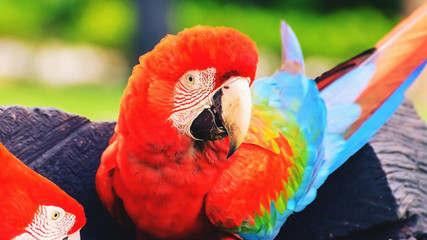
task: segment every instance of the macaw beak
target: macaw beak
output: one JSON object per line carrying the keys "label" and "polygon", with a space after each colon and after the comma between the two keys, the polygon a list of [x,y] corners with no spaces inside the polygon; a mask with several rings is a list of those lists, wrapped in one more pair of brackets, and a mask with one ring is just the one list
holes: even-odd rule
{"label": "macaw beak", "polygon": [[65,239],[70,240],[80,240],[80,231],[76,231],[76,232],[72,234],[67,236]]}
{"label": "macaw beak", "polygon": [[217,140],[228,136],[230,145],[227,159],[236,151],[243,141],[245,137],[249,127],[251,112],[251,97],[249,87],[250,78],[232,77],[214,92],[212,99],[210,101],[210,108],[205,109],[195,118],[190,127],[190,132],[194,139],[199,140]]}

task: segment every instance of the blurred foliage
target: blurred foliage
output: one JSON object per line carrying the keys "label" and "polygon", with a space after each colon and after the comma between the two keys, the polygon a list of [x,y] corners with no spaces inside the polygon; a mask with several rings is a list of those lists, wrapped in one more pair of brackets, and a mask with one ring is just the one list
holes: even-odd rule
{"label": "blurred foliage", "polygon": [[[171,1],[169,21],[171,26],[171,30],[176,33],[186,27],[190,27],[198,24],[209,25],[222,25],[233,27],[250,36],[258,45],[271,48],[275,51],[280,51],[280,41],[278,32],[280,19],[285,19],[292,27],[299,38],[305,55],[322,55],[335,58],[346,58],[372,46],[375,42],[397,23],[397,9],[399,5],[399,0],[360,0],[356,1],[324,0],[209,0],[202,1],[194,0]],[[13,36],[41,42],[48,38],[59,38],[66,42],[75,43],[85,42],[119,49],[128,53],[132,51],[137,30],[138,10],[136,2],[131,0],[89,0],[58,1],[54,0],[1,0],[0,5],[0,36]],[[385,12],[394,14],[384,15]]]}
{"label": "blurred foliage", "polygon": [[374,8],[384,13],[389,14],[394,14],[399,11],[400,4],[401,0],[360,0],[354,1],[332,0],[215,0],[223,4],[230,3],[234,3],[242,5],[246,5],[248,4],[263,8],[271,8],[292,9],[296,9],[306,11],[314,11],[324,13],[331,12],[339,10],[347,9],[362,8],[366,7],[370,8]]}
{"label": "blurred foliage", "polygon": [[268,47],[279,53],[280,49],[280,38],[279,33],[280,19],[285,19],[293,29],[298,37],[305,56],[319,55],[333,58],[346,59],[366,49],[373,47],[376,42],[396,25],[399,20],[397,16],[387,17],[379,11],[371,8],[362,8],[347,10],[343,10],[322,14],[318,12],[279,8],[266,9],[251,5],[240,5],[233,3],[221,3],[217,1],[198,1],[189,0],[174,2],[174,6],[171,11],[170,25],[176,33],[186,27],[191,27],[198,24],[217,26],[222,25],[235,28],[251,37],[259,46]]}
{"label": "blurred foliage", "polygon": [[[279,29],[280,19],[286,20],[298,36],[305,56],[321,56],[344,60],[372,46],[400,20],[398,14],[399,0],[361,0],[353,1],[331,0],[188,0],[170,1],[168,20],[171,32],[176,33],[184,28],[200,24],[205,25],[233,27],[250,36],[260,48],[268,48],[280,55],[280,42]],[[139,29],[138,19],[139,9],[135,0],[74,0],[70,1],[52,0],[0,0],[0,36],[9,36],[25,39],[30,42],[41,43],[50,38],[59,39],[67,43],[91,43],[120,50],[130,57],[137,47],[135,41]],[[124,81],[114,84],[66,86],[48,86],[33,82],[33,78],[26,81],[6,81],[1,78],[0,85],[0,105],[53,106],[74,113],[86,116],[93,120],[112,120],[117,118],[119,104],[124,86]]]}
{"label": "blurred foliage", "polygon": [[48,38],[59,38],[70,43],[79,42],[86,42],[106,46],[118,48],[126,48],[132,40],[136,26],[136,13],[133,0],[110,0],[106,1],[98,0],[93,0],[89,1],[85,0],[61,1],[53,0],[2,0],[0,3],[0,35],[18,37],[28,39],[32,41],[44,41]]}
{"label": "blurred foliage", "polygon": [[54,107],[72,113],[82,115],[92,120],[116,120],[118,116],[119,105],[125,84],[120,82],[105,84],[86,84],[71,86],[51,86],[28,80],[11,81],[3,80],[0,83],[1,94],[0,95],[0,105],[20,105],[30,107],[40,106],[47,107]]}

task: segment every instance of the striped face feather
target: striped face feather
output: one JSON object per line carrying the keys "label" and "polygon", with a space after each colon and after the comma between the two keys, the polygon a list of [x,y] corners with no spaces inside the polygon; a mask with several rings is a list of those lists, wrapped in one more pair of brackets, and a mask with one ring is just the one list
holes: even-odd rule
{"label": "striped face feather", "polygon": [[176,83],[174,91],[174,106],[172,115],[170,117],[172,120],[175,127],[182,133],[192,137],[190,133],[190,128],[193,120],[205,109],[209,109],[211,104],[210,103],[211,99],[209,96],[211,95],[215,85],[216,68],[209,68],[204,70],[191,70],[182,75],[177,83]]}
{"label": "striped face feather", "polygon": [[72,214],[66,212],[61,208],[53,206],[49,206],[41,205],[38,210],[33,219],[33,220],[26,229],[24,233],[13,239],[16,240],[67,240],[80,239],[79,232],[68,236],[68,233],[73,226],[77,218]]}

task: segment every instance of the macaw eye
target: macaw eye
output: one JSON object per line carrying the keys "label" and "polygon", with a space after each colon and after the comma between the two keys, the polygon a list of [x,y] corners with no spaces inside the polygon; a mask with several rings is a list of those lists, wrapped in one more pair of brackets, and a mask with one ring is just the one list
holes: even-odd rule
{"label": "macaw eye", "polygon": [[186,79],[187,83],[191,84],[192,86],[195,82],[195,77],[192,75],[190,74],[186,76]]}
{"label": "macaw eye", "polygon": [[56,211],[54,212],[53,212],[51,217],[53,221],[54,220],[55,220],[59,218],[60,217],[60,213]]}

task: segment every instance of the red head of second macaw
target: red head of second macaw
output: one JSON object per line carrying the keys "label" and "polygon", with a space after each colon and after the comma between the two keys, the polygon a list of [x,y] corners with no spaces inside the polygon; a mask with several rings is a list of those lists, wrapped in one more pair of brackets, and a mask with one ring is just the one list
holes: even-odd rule
{"label": "red head of second macaw", "polygon": [[85,225],[86,219],[82,206],[53,183],[32,170],[17,159],[0,143],[0,160],[2,168],[0,171],[0,179],[2,186],[0,189],[0,239],[33,240],[61,240],[65,239],[72,240],[80,239],[80,229]]}

